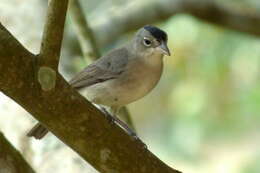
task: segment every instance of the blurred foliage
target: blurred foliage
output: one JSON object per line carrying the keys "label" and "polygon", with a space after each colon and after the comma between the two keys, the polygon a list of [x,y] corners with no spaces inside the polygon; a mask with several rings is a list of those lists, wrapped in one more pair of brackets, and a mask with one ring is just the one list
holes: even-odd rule
{"label": "blurred foliage", "polygon": [[241,173],[259,173],[260,171],[260,164],[259,166],[260,160],[260,155],[258,152],[258,156],[255,157],[257,158],[253,158],[252,162],[249,163],[246,167],[242,169]]}

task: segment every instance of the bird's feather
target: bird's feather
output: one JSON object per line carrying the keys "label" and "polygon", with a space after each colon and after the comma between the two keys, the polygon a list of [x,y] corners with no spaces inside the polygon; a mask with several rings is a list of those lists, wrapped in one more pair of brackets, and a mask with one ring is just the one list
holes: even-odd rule
{"label": "bird's feather", "polygon": [[126,48],[120,48],[114,50],[107,54],[88,66],[69,81],[69,82],[73,88],[79,89],[109,80],[117,78],[125,69],[125,67],[128,61],[128,52]]}

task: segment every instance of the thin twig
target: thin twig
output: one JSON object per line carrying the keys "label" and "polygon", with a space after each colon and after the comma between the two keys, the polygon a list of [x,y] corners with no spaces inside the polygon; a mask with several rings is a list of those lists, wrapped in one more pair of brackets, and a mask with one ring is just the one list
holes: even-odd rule
{"label": "thin twig", "polygon": [[77,0],[71,0],[70,3],[69,9],[70,15],[72,19],[73,25],[75,29],[76,33],[76,35],[80,44],[83,55],[85,59],[91,58],[89,59],[94,60],[95,60],[99,58],[100,56],[101,55],[96,43],[96,40],[91,28],[90,28],[88,23],[85,17],[79,1]]}
{"label": "thin twig", "polygon": [[125,106],[123,107],[122,107],[119,113],[119,115],[120,119],[124,120],[124,122],[130,126],[133,131],[135,131],[136,135],[137,134],[136,129],[132,120],[131,116],[127,107]]}

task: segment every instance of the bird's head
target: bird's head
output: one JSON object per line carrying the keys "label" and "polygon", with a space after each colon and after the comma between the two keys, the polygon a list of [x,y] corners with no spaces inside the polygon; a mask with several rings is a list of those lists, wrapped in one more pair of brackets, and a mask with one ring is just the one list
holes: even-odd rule
{"label": "bird's head", "polygon": [[134,47],[138,53],[138,54],[142,54],[144,56],[150,56],[155,54],[160,55],[166,55],[170,56],[170,52],[167,45],[167,39],[168,41],[167,35],[164,31],[154,26],[148,25],[146,26],[145,26],[138,31],[134,39]]}

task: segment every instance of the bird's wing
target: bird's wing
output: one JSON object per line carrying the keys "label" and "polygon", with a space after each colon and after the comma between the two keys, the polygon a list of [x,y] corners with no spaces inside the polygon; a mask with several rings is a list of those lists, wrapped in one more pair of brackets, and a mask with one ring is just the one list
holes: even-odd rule
{"label": "bird's wing", "polygon": [[102,57],[98,60],[88,66],[69,81],[72,87],[78,89],[96,84],[97,83],[103,82],[108,80],[117,78],[124,71],[128,60],[128,56],[127,49],[121,48],[113,51]]}

